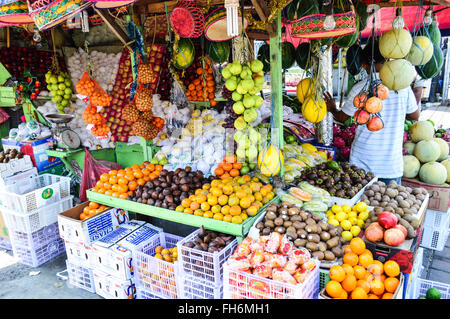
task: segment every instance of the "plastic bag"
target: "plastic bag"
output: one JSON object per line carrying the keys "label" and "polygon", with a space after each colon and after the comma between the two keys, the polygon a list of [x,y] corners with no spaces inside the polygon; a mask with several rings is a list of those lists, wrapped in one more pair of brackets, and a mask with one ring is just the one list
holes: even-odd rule
{"label": "plastic bag", "polygon": [[96,80],[90,77],[87,71],[85,71],[82,76],[80,80],[76,85],[77,93],[81,94],[85,96],[89,97],[90,102],[95,106],[100,106],[102,107],[109,106],[110,102],[110,98],[106,92],[99,84]]}
{"label": "plastic bag", "polygon": [[80,187],[79,198],[83,201],[87,200],[86,194],[86,190],[91,188],[95,186],[100,177],[103,173],[107,173],[111,170],[117,170],[122,169],[122,165],[113,162],[102,160],[98,160],[94,159],[87,148],[85,148],[85,158],[81,184]]}

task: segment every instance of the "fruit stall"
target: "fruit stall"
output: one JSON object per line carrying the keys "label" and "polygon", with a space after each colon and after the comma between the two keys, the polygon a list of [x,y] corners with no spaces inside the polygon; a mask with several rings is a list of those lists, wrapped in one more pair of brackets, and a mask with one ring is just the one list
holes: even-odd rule
{"label": "fruit stall", "polygon": [[[383,133],[385,122],[392,120],[383,110],[391,95],[411,86],[417,74],[424,80],[442,76],[448,68],[441,31],[450,27],[445,1],[435,0],[426,5],[415,1],[343,0],[327,1],[305,0],[193,0],[163,1],[5,0],[0,3],[0,116],[8,129],[3,133],[0,157],[0,224],[5,233],[0,236],[0,247],[10,250],[24,265],[37,268],[64,253],[69,284],[107,299],[449,299],[450,284],[424,280],[420,276],[424,249],[443,251],[448,235],[450,198],[450,127],[438,127],[430,120],[402,120],[402,183],[383,179],[368,168],[352,163],[352,144],[361,131]],[[386,61],[378,73],[372,60],[366,69],[361,53],[374,48],[376,41]],[[340,108],[349,103],[356,111],[341,123],[329,109],[327,93]],[[288,91],[290,71],[300,69],[294,92]],[[354,97],[348,93],[355,83],[364,84]]]}

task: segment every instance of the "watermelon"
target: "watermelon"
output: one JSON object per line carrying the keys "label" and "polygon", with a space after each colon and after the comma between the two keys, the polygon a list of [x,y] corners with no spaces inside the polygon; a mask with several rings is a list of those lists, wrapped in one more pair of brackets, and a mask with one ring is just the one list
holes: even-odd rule
{"label": "watermelon", "polygon": [[266,73],[270,71],[270,48],[269,44],[265,43],[259,48],[257,55],[257,59],[263,62],[264,68],[263,66],[263,71]]}
{"label": "watermelon", "polygon": [[289,42],[282,42],[281,46],[282,60],[282,68],[285,69],[291,68],[295,61],[295,48],[293,44]]}
{"label": "watermelon", "polygon": [[367,26],[367,21],[368,17],[367,6],[365,3],[361,2],[357,2],[356,7],[356,13],[359,19],[359,31],[363,31]]}
{"label": "watermelon", "polygon": [[207,41],[207,53],[210,58],[215,62],[220,63],[227,61],[231,50],[229,41],[223,41],[219,42]]}
{"label": "watermelon", "polygon": [[424,79],[429,79],[435,77],[440,71],[443,65],[444,60],[443,57],[443,53],[439,45],[434,44],[433,42],[434,52],[433,50],[433,55],[429,62],[428,61],[425,65],[417,66],[415,67],[418,74]]}
{"label": "watermelon", "polygon": [[437,25],[436,24],[435,18],[434,16],[433,22],[429,25],[422,25],[422,27],[417,31],[417,35],[420,35],[428,37],[432,42],[433,44],[440,45],[441,41],[441,33]]}
{"label": "watermelon", "polygon": [[359,35],[359,19],[357,16],[356,23],[356,28],[355,32],[351,34],[346,36],[338,37],[337,41],[336,42],[337,45],[342,48],[348,48],[354,44],[355,44],[358,39]]}
{"label": "watermelon", "polygon": [[193,63],[195,55],[195,50],[193,42],[188,38],[180,38],[177,49],[174,53],[173,59],[174,61],[174,66],[179,69],[185,69],[187,68]]}
{"label": "watermelon", "polygon": [[299,44],[296,50],[295,55],[295,59],[297,63],[298,66],[304,70],[310,69],[311,65],[310,61],[311,57],[311,53],[310,52],[311,48],[311,44],[308,42],[304,42]]}
{"label": "watermelon", "polygon": [[347,69],[350,74],[354,76],[355,76],[361,71],[361,67],[360,56],[362,49],[359,45],[353,45],[347,49],[346,58]]}
{"label": "watermelon", "polygon": [[285,19],[288,21],[294,21],[299,19],[302,17],[309,15],[319,14],[319,9],[318,2],[314,0],[293,0],[290,4],[286,6],[285,10],[283,11]]}

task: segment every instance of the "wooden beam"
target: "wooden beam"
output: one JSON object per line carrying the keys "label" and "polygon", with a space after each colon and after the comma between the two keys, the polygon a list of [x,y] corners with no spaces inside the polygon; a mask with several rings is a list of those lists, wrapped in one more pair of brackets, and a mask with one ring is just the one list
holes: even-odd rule
{"label": "wooden beam", "polygon": [[[267,21],[268,17],[270,13],[270,9],[267,7],[266,3],[259,0],[251,0],[252,3],[258,15],[263,22]],[[273,22],[271,25],[268,25],[267,30],[269,34],[270,38],[271,37],[275,36],[276,32],[276,26]]]}
{"label": "wooden beam", "polygon": [[131,47],[129,45],[130,39],[128,36],[116,22],[107,9],[98,9],[94,7],[95,12],[102,18],[105,23],[117,37],[130,51],[132,51]]}

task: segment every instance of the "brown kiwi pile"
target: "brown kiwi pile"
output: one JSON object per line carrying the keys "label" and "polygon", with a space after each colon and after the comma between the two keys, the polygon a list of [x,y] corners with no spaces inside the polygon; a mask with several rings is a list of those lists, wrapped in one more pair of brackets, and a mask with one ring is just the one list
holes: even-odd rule
{"label": "brown kiwi pile", "polygon": [[24,157],[24,155],[22,152],[18,151],[15,149],[8,149],[6,150],[2,150],[0,153],[0,163],[7,163],[11,161],[11,160],[20,159]]}

